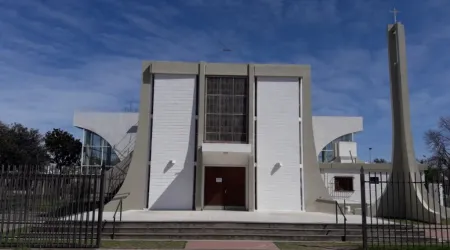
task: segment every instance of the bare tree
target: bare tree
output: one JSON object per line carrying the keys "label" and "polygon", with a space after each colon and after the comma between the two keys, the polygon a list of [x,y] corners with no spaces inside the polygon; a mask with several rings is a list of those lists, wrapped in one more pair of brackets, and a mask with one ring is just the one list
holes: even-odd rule
{"label": "bare tree", "polygon": [[450,116],[446,117],[441,117],[439,120],[437,129],[431,129],[426,132],[424,138],[429,150],[430,150],[431,155],[426,161],[429,165],[429,167],[439,171],[439,172],[443,173],[448,177],[450,173],[449,169],[450,165]]}

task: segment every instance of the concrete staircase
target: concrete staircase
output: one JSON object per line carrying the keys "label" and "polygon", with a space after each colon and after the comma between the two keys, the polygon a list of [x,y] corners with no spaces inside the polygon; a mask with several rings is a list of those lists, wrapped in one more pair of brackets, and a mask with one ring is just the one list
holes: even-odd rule
{"label": "concrete staircase", "polygon": [[[344,241],[342,240],[357,242],[362,241],[362,226],[355,224],[348,224],[346,236],[344,240],[344,224],[305,224],[283,223],[257,223],[223,222],[116,222],[115,228],[111,222],[104,225],[103,234],[103,238],[126,239],[167,240],[255,240],[278,241],[310,241],[314,242],[331,241]],[[403,239],[425,240],[425,232],[420,230],[414,230],[410,227],[395,225],[384,225],[377,228],[371,228],[367,231],[369,237],[383,238],[392,240]]]}
{"label": "concrete staircase", "polygon": [[[344,240],[344,224],[327,224],[319,223],[315,224],[275,223],[267,223],[223,222],[116,222],[115,225],[111,222],[104,222],[102,230],[102,239],[131,240],[253,240],[276,241],[295,241],[312,242],[337,241],[362,242],[362,226],[357,224],[348,224],[346,236]],[[405,242],[414,240],[414,242],[425,242],[431,240],[426,238],[424,230],[420,230],[411,226],[401,225],[379,225],[376,227],[369,227],[368,232],[369,241],[373,240],[383,242]],[[19,236],[29,239],[38,239],[42,237],[47,237],[50,233],[55,238],[70,238],[72,234],[85,234],[83,227],[92,229],[91,225],[74,221],[72,222],[64,221],[66,222],[54,222],[48,223],[44,226],[29,228],[28,232]],[[96,232],[94,229],[91,237],[96,238]]]}

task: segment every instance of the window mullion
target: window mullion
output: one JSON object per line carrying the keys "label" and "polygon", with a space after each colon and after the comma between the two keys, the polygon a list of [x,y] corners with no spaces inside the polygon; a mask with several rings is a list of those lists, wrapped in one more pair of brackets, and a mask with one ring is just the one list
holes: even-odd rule
{"label": "window mullion", "polygon": [[234,77],[231,83],[232,85],[231,95],[230,98],[231,104],[230,129],[231,135],[231,139],[233,142],[237,141],[235,138],[234,118],[235,112],[235,106],[236,102],[235,101],[236,97],[235,84],[235,79]]}
{"label": "window mullion", "polygon": [[218,83],[218,101],[219,99],[218,108],[219,106],[218,111],[218,132],[217,137],[218,135],[217,141],[221,141],[222,133],[223,129],[222,128],[222,118],[223,114],[222,99],[223,99],[222,78],[219,78]]}

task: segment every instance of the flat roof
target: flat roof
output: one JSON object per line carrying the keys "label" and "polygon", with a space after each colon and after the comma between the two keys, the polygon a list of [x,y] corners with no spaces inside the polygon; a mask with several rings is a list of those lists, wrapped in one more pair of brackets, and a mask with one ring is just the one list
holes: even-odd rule
{"label": "flat roof", "polygon": [[200,74],[201,70],[206,75],[224,75],[247,76],[251,70],[253,71],[255,76],[289,77],[302,77],[310,75],[310,65],[298,64],[265,64],[243,63],[219,63],[197,62],[186,62],[164,61],[145,61],[142,63],[143,71],[149,70],[149,73],[162,74]]}

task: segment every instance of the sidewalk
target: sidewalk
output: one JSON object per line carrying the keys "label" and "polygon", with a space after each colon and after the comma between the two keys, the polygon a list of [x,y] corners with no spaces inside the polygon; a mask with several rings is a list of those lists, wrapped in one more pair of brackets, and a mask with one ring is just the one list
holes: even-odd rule
{"label": "sidewalk", "polygon": [[150,246],[150,245],[119,245],[103,248],[100,249],[137,249],[160,250],[180,249],[199,250],[273,250],[294,250],[292,249],[301,250],[355,250],[360,249],[360,244],[353,242],[276,242],[278,243],[267,241],[236,241],[228,240],[230,241],[222,240],[224,241],[210,240],[197,241],[189,241],[176,245],[171,244],[159,245]]}
{"label": "sidewalk", "polygon": [[280,249],[272,242],[260,241],[188,241],[184,249],[196,250],[207,249],[216,249],[225,250],[240,249],[238,250],[245,249],[252,250],[256,249],[261,250],[276,250]]}

